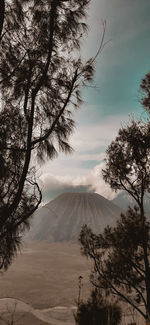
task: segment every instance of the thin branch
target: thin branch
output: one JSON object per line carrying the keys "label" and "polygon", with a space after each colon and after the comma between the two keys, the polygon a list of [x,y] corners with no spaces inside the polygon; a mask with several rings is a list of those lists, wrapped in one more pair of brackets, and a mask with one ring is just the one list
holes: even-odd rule
{"label": "thin branch", "polygon": [[106,45],[110,42],[110,40],[105,42],[104,44],[104,40],[106,31],[106,21],[105,19],[102,23],[103,29],[102,35],[99,47],[94,57],[92,58],[91,63],[94,63],[98,56]]}
{"label": "thin branch", "polygon": [[25,57],[27,53],[28,52],[26,52],[17,65],[10,73],[10,74],[6,76],[6,77],[1,80],[0,79],[0,84],[4,83],[2,82],[9,80],[7,79],[11,79],[11,76],[12,78],[14,74],[17,70]]}
{"label": "thin branch", "polygon": [[33,184],[37,187],[39,194],[39,198],[37,203],[33,209],[26,214],[24,215],[22,215],[21,220],[18,221],[13,227],[13,229],[16,229],[31,216],[36,211],[42,200],[42,193],[39,186],[37,182],[36,182]]}
{"label": "thin branch", "polygon": [[128,189],[123,183],[120,177],[120,183],[124,190],[128,192],[135,200],[137,203],[139,207],[140,204],[139,200],[133,193],[133,192]]}
{"label": "thin branch", "polygon": [[117,289],[108,278],[104,275],[106,273],[104,272],[100,272],[99,266],[98,266],[95,255],[95,251],[93,249],[93,255],[92,259],[93,258],[96,269],[97,273],[98,271],[99,276],[103,278],[109,286],[108,288],[114,290],[114,292],[124,300],[134,307],[145,319],[146,317],[146,316],[142,311],[142,310],[135,305],[133,301],[132,301],[126,296],[118,290]]}
{"label": "thin branch", "polygon": [[[145,276],[144,275],[145,275],[145,270],[143,269],[140,266],[132,262],[130,259],[130,262],[132,265],[133,268],[135,268],[136,271],[139,273],[139,275],[145,279]],[[144,273],[142,274],[142,273]],[[144,275],[143,274],[144,274]]]}
{"label": "thin branch", "polygon": [[145,306],[146,308],[147,306],[147,304],[145,299],[142,293],[138,288],[138,287],[131,282],[130,282],[128,278],[127,277],[126,281],[127,282],[123,281],[117,279],[118,282],[123,285],[128,286],[132,286],[140,296],[142,299]]}
{"label": "thin branch", "polygon": [[3,27],[4,22],[5,8],[5,0],[1,0],[0,3],[1,1],[0,6],[0,40],[1,42],[1,38]]}
{"label": "thin branch", "polygon": [[68,95],[62,108],[56,117],[47,133],[46,133],[38,138],[38,139],[33,140],[32,142],[32,146],[34,146],[34,145],[47,139],[53,131],[57,123],[58,123],[59,119],[63,113],[70,99],[73,89],[74,83],[76,82],[77,76],[77,69],[74,76],[74,77],[72,81],[71,87],[70,87]]}
{"label": "thin branch", "polygon": [[24,222],[36,211],[42,200],[42,193],[39,186],[37,182],[32,182],[32,185],[36,186],[39,194],[39,198],[37,203],[32,210],[31,210],[27,213],[21,216],[21,219],[17,222],[12,225],[11,223],[10,226],[7,227],[7,231],[3,232],[0,236],[0,240],[1,240],[6,237],[5,236],[9,234],[13,231],[17,229],[18,229],[19,226]]}

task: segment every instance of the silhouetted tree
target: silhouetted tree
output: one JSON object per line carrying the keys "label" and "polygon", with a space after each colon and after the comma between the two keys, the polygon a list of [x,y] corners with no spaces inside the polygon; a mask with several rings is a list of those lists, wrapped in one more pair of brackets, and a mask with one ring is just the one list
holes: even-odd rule
{"label": "silhouetted tree", "polygon": [[120,129],[118,135],[108,148],[106,152],[106,167],[103,171],[104,180],[110,185],[112,189],[116,190],[124,190],[132,196],[140,210],[141,216],[142,214],[144,218],[144,195],[150,191],[150,131],[150,123],[145,124],[139,121],[139,122],[132,121],[127,127]]}
{"label": "silhouetted tree", "polygon": [[141,86],[140,86],[143,93],[143,97],[141,101],[142,106],[145,108],[148,113],[150,113],[150,73],[148,73],[142,81]]}
{"label": "silhouetted tree", "polygon": [[77,311],[75,315],[76,324],[79,325],[110,325],[108,324],[115,325],[119,325],[121,321],[121,310],[119,306],[115,303],[111,304],[113,303],[108,302],[104,299],[100,293],[100,290],[96,289],[92,290],[91,295],[87,302],[81,301],[78,307]]}
{"label": "silhouetted tree", "polygon": [[[150,131],[149,133],[150,124],[142,124],[142,122],[137,123],[133,121],[130,125],[125,128],[121,128],[117,137],[108,148],[106,160],[106,167],[103,173],[105,181],[110,184],[111,188],[115,190],[124,190],[134,198],[137,206],[133,209],[129,208],[125,216],[123,213],[115,228],[106,228],[103,233],[98,236],[94,235],[88,227],[83,227],[80,237],[83,253],[93,259],[94,265],[94,270],[96,271],[97,277],[95,285],[102,287],[110,293],[117,295],[130,304],[146,319],[148,325],[150,321],[150,265],[149,260],[150,238],[150,226],[145,217],[144,204],[144,195],[150,191]],[[144,306],[144,310],[140,306],[141,302]]]}
{"label": "silhouetted tree", "polygon": [[147,309],[148,305],[147,300],[146,284],[147,280],[147,274],[145,268],[145,255],[143,249],[143,242],[146,241],[148,251],[150,247],[150,226],[148,222],[145,222],[145,226],[143,231],[143,220],[141,220],[141,216],[136,208],[134,209],[129,208],[126,215],[122,214],[120,219],[114,228],[106,227],[103,234],[97,235],[93,234],[90,228],[86,226],[83,227],[80,235],[80,241],[82,245],[82,253],[93,260],[94,267],[91,276],[91,283],[97,288],[103,289],[107,295],[116,295],[125,302],[128,303],[148,321],[148,313]]}
{"label": "silhouetted tree", "polygon": [[3,26],[4,21],[5,7],[5,0],[1,0],[0,3],[0,41],[1,41]]}
{"label": "silhouetted tree", "polygon": [[[83,63],[80,56],[80,41],[87,28],[85,22],[86,10],[90,0],[52,0],[48,1],[26,0],[21,1],[15,0],[5,2],[5,18],[3,27],[4,35],[1,41],[0,74],[1,96],[0,123],[0,161],[1,165],[0,174],[0,269],[6,269],[10,263],[20,244],[21,239],[20,234],[29,224],[29,218],[40,204],[42,196],[35,175],[35,155],[42,162],[46,158],[52,159],[57,156],[58,150],[69,154],[72,150],[67,140],[74,127],[72,116],[73,109],[79,108],[81,101],[80,88],[93,79],[93,66],[95,57]],[[104,33],[102,39],[98,54],[103,45]]]}

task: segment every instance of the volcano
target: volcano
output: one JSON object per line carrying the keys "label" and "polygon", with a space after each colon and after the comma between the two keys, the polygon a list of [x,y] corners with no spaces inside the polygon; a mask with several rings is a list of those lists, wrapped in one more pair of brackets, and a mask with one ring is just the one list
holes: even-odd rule
{"label": "volcano", "polygon": [[54,241],[58,242],[65,241],[77,241],[81,230],[81,228],[85,223],[92,228],[93,232],[99,233],[108,225],[113,226],[119,217],[121,212],[121,209],[110,201],[98,194],[94,193],[65,193],[60,195],[56,198],[38,210],[34,215],[33,220],[29,234],[29,238],[33,240],[48,241]]}

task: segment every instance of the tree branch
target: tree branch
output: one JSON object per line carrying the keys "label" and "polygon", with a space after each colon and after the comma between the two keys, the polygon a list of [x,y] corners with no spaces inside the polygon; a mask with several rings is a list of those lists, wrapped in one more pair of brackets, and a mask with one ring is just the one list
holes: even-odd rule
{"label": "tree branch", "polygon": [[144,312],[134,304],[134,302],[132,301],[126,296],[118,290],[117,289],[115,286],[114,287],[112,283],[105,275],[105,270],[104,272],[100,272],[100,269],[97,263],[94,248],[93,250],[93,254],[90,255],[92,258],[94,262],[94,264],[96,268],[96,270],[100,277],[102,277],[107,284],[108,284],[108,288],[113,290],[114,292],[115,293],[128,303],[134,307],[146,320],[146,314],[144,314]]}
{"label": "tree branch", "polygon": [[59,119],[63,113],[70,99],[73,89],[74,83],[76,82],[77,76],[77,69],[74,76],[74,77],[72,81],[71,87],[70,87],[68,95],[62,108],[58,114],[55,118],[50,128],[47,133],[46,133],[38,138],[32,141],[32,146],[34,146],[34,145],[47,139],[53,131],[55,127],[59,120]]}
{"label": "tree branch", "polygon": [[3,27],[4,22],[5,8],[5,0],[1,0],[0,3],[0,40],[1,42],[1,38]]}
{"label": "tree branch", "polygon": [[1,84],[5,81],[6,81],[12,77],[19,67],[25,57],[27,53],[27,51],[19,62],[17,66],[11,71],[9,75],[1,80],[0,79],[0,84]]}

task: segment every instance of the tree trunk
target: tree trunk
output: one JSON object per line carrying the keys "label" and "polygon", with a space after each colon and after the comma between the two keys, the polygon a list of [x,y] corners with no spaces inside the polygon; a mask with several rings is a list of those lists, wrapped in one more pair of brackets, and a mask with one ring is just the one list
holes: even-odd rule
{"label": "tree trunk", "polygon": [[146,325],[150,325],[150,315],[147,315],[146,324]]}
{"label": "tree trunk", "polygon": [[4,18],[5,8],[5,4],[4,0],[0,0],[0,39],[1,41],[1,37],[3,28]]}

